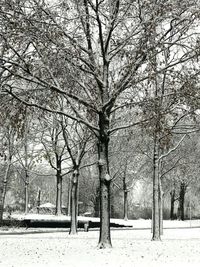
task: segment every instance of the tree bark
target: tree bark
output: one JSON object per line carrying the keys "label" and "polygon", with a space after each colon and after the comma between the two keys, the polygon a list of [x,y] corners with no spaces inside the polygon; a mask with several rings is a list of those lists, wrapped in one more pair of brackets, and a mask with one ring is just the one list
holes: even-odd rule
{"label": "tree bark", "polygon": [[100,233],[98,247],[101,248],[108,248],[112,247],[111,241],[110,228],[110,191],[111,179],[109,173],[108,147],[109,141],[109,137],[107,133],[107,132],[109,125],[109,121],[107,117],[103,114],[101,114],[99,123],[100,129],[100,133],[98,147],[98,166],[99,170],[100,188]]}
{"label": "tree bark", "polygon": [[126,220],[127,222],[128,218],[128,192],[126,188],[124,191],[124,220]]}
{"label": "tree bark", "polygon": [[103,173],[105,173],[105,169],[104,171],[105,166],[99,166],[99,167],[101,170],[100,192],[100,232],[98,248],[109,248],[113,245],[111,245],[110,226],[110,181],[107,181]]}
{"label": "tree bark", "polygon": [[29,199],[29,177],[27,169],[25,171],[25,206],[24,210],[25,214],[28,214],[29,210],[29,205],[28,207]]}
{"label": "tree bark", "polygon": [[40,210],[41,196],[41,189],[38,190],[37,204],[37,212],[39,215]]}
{"label": "tree bark", "polygon": [[126,182],[126,175],[124,175],[123,180],[123,185],[124,199],[124,220],[126,220],[127,222],[128,218],[128,192]]}
{"label": "tree bark", "polygon": [[96,217],[100,217],[100,190],[99,186],[96,190],[95,200],[94,207],[94,216]]}
{"label": "tree bark", "polygon": [[3,185],[1,194],[0,205],[0,227],[3,223],[3,217],[4,207],[5,199],[6,195],[7,187],[8,176],[11,164],[10,160],[7,165],[3,181]]}
{"label": "tree bark", "polygon": [[69,235],[70,234],[72,235],[77,234],[77,228],[78,222],[77,218],[78,214],[78,182],[79,172],[76,168],[73,172],[71,184],[71,213],[70,211],[71,219],[71,223]]}
{"label": "tree bark", "polygon": [[174,209],[175,197],[175,189],[174,189],[170,192],[171,200],[170,205],[171,203],[170,208],[170,219],[173,220],[175,219],[174,213]]}
{"label": "tree bark", "polygon": [[61,165],[61,160],[57,160],[57,164],[56,168],[57,166],[56,181],[57,185],[56,198],[56,209],[55,214],[57,215],[61,215],[62,213],[62,182]]}
{"label": "tree bark", "polygon": [[29,210],[29,205],[28,207],[29,201],[29,177],[28,168],[29,170],[28,163],[28,128],[27,111],[25,114],[25,124],[24,141],[24,149],[25,163],[24,167],[25,173],[25,197],[24,210],[25,214],[28,214]]}
{"label": "tree bark", "polygon": [[71,179],[69,179],[68,186],[68,204],[67,211],[67,215],[70,216],[71,212]]}
{"label": "tree bark", "polygon": [[159,190],[160,192],[159,185],[159,158],[158,160],[159,155],[158,142],[155,137],[154,143],[154,147],[153,164],[153,204],[152,229],[153,234],[152,239],[153,241],[157,241],[161,240],[160,235],[160,218],[159,199]]}
{"label": "tree bark", "polygon": [[179,199],[178,215],[178,219],[184,221],[185,217],[184,216],[184,205],[185,199],[186,187],[184,182],[181,182],[180,188]]}
{"label": "tree bark", "polygon": [[162,186],[160,178],[159,179],[159,223],[160,235],[163,235],[163,195]]}

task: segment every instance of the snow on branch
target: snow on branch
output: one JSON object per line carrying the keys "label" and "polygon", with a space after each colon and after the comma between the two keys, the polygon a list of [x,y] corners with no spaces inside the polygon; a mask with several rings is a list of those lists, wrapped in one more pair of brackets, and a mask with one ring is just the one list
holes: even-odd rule
{"label": "snow on branch", "polygon": [[184,134],[184,135],[179,141],[176,145],[177,146],[175,146],[166,153],[160,156],[158,160],[160,161],[162,159],[166,157],[171,153],[177,149],[182,142],[186,136],[186,134]]}

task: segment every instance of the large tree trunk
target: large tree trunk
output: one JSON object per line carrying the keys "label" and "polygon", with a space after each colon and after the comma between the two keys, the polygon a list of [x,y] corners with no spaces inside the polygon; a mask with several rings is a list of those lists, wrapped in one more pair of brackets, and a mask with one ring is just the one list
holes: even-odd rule
{"label": "large tree trunk", "polygon": [[175,219],[174,212],[175,197],[175,189],[173,189],[170,193],[171,198],[170,207],[170,219],[173,220]]}
{"label": "large tree trunk", "polygon": [[180,188],[179,199],[178,215],[178,219],[183,221],[185,219],[184,216],[184,205],[185,199],[186,187],[184,182],[181,182]]}
{"label": "large tree trunk", "polygon": [[78,210],[78,182],[79,172],[76,168],[73,172],[71,184],[71,213],[70,211],[71,219],[71,225],[69,234],[77,234],[77,228],[78,220],[77,222]]}
{"label": "large tree trunk", "polygon": [[3,223],[3,218],[4,206],[6,194],[7,187],[7,183],[9,171],[10,170],[11,162],[9,161],[7,165],[3,181],[2,192],[1,191],[0,207],[0,227]]}
{"label": "large tree trunk", "polygon": [[158,147],[158,142],[155,137],[154,143],[154,147],[153,166],[153,206],[152,221],[152,230],[153,234],[152,239],[153,241],[157,241],[161,240],[160,235],[160,215],[159,198],[160,188],[159,183],[160,185],[159,178],[159,161],[158,156],[159,158]]}
{"label": "large tree trunk", "polygon": [[100,173],[101,178],[100,185],[100,232],[98,248],[105,248],[113,246],[111,245],[110,226],[110,180],[106,181],[106,176],[109,174],[105,174],[105,169],[104,171],[105,166],[98,167],[101,169],[101,175]]}
{"label": "large tree trunk", "polygon": [[57,160],[57,166],[56,181],[57,185],[56,198],[56,209],[55,214],[57,215],[61,215],[62,213],[62,183],[61,166],[61,161],[59,160]]}
{"label": "large tree trunk", "polygon": [[107,117],[103,114],[101,114],[99,123],[100,129],[100,133],[98,147],[98,166],[99,170],[100,188],[100,233],[98,247],[101,248],[108,248],[112,247],[111,241],[110,228],[110,189],[111,181],[109,173],[108,149],[109,139],[107,132],[109,126],[109,122]]}

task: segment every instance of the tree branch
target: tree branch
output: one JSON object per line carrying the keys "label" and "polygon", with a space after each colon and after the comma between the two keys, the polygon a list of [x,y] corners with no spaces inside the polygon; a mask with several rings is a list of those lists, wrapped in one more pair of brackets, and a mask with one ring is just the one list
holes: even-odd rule
{"label": "tree branch", "polygon": [[[99,128],[98,128],[90,123],[85,119],[75,117],[69,114],[59,110],[53,110],[40,105],[34,103],[30,103],[22,99],[12,92],[12,90],[6,90],[8,89],[4,90],[9,94],[11,95],[20,102],[27,106],[34,107],[35,107],[44,111],[52,113],[57,114],[63,115],[73,120],[81,123],[85,125],[97,135],[98,131],[99,133]],[[79,116],[80,117],[81,117],[80,113]]]}
{"label": "tree branch", "polygon": [[171,153],[177,149],[182,142],[186,136],[186,133],[179,141],[176,146],[171,149],[166,153],[162,155],[158,158],[158,162],[159,161],[164,158],[166,157]]}

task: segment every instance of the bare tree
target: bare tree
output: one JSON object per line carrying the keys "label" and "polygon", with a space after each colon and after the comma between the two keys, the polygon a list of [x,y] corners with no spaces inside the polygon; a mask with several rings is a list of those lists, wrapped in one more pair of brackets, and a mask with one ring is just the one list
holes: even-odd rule
{"label": "bare tree", "polygon": [[[175,1],[163,3],[155,1],[152,6],[146,1],[131,1],[122,0],[92,1],[88,0],[78,1],[69,1],[66,5],[61,2],[52,4],[34,0],[19,2],[13,1],[3,1],[0,13],[2,31],[1,36],[3,42],[6,46],[6,54],[3,58],[3,68],[9,77],[9,82],[4,85],[4,90],[26,105],[41,108],[47,111],[63,115],[87,126],[97,136],[99,178],[100,184],[100,227],[99,248],[111,247],[110,226],[110,190],[111,180],[109,162],[109,143],[111,135],[118,130],[137,125],[142,120],[140,115],[136,121],[120,121],[121,108],[128,106],[136,106],[145,95],[137,90],[136,85],[149,78],[146,61],[154,59],[156,55],[163,53],[166,49],[165,44],[175,51],[180,47],[179,41],[188,30],[188,25],[192,25],[196,18],[195,1],[186,8],[186,0],[182,8]],[[184,55],[178,53],[168,64],[161,65],[154,74],[161,73],[181,63],[182,64],[196,55],[196,45],[194,41]],[[58,94],[64,96],[72,112],[68,112],[56,108],[42,99],[51,98]],[[158,35],[154,36],[153,47],[148,45],[152,35],[152,30],[155,26],[154,21],[160,26]],[[118,118],[115,124],[111,124],[111,118],[115,112]],[[157,155],[157,136],[155,142],[155,155]],[[168,34],[173,31],[174,39],[170,39]],[[28,86],[22,86],[22,81],[26,81]],[[151,120],[152,116],[147,118],[143,121]],[[131,91],[131,100],[127,96]]]}
{"label": "bare tree", "polygon": [[12,99],[4,94],[1,94],[0,103],[0,125],[1,129],[0,134],[0,148],[1,152],[0,152],[2,163],[4,167],[2,183],[1,190],[0,213],[0,220],[2,225],[3,212],[4,210],[4,204],[7,190],[8,182],[10,181],[11,171],[14,165],[17,161],[16,157],[18,150],[21,146],[21,142],[23,138],[23,132],[25,120],[24,119],[24,106],[20,105],[18,106],[16,102]]}
{"label": "bare tree", "polygon": [[[64,136],[65,143],[71,162],[71,173],[72,171],[71,183],[70,190],[71,188],[70,197],[70,211],[71,221],[70,234],[76,234],[77,232],[77,228],[78,220],[77,222],[78,210],[78,184],[80,172],[81,164],[84,157],[87,152],[88,148],[88,143],[90,148],[91,144],[90,143],[91,135],[89,131],[88,133],[88,129],[80,124],[72,122],[72,124],[63,122],[67,120],[62,120],[61,125],[62,123],[63,138]],[[87,163],[86,166],[90,166],[90,163]],[[82,168],[84,167],[83,165]]]}
{"label": "bare tree", "polygon": [[53,114],[50,119],[49,115],[48,118],[43,117],[40,121],[41,127],[42,127],[41,134],[41,142],[45,150],[42,153],[44,157],[45,157],[56,174],[56,207],[55,214],[57,215],[61,215],[62,213],[62,205],[63,177],[67,174],[69,170],[67,166],[67,163],[65,164],[69,158],[69,156],[67,153],[67,149],[64,141],[62,132],[62,128],[59,121],[59,117],[55,114]]}
{"label": "bare tree", "polygon": [[1,157],[3,157],[4,161],[5,168],[3,177],[2,182],[3,184],[1,188],[0,208],[0,225],[2,225],[3,221],[3,215],[5,199],[7,190],[7,186],[9,178],[11,167],[13,163],[13,158],[15,151],[14,147],[16,139],[16,130],[9,126],[6,126],[2,134],[4,134],[3,138],[1,139],[2,145],[3,143],[4,149],[1,145]]}

